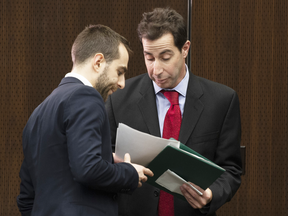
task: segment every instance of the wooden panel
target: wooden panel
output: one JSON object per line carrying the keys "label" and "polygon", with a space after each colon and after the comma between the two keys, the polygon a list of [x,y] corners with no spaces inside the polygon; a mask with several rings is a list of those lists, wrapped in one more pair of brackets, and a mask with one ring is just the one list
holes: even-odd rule
{"label": "wooden panel", "polygon": [[[227,85],[235,89],[240,96],[242,127],[242,145],[246,145],[246,173],[241,187],[231,202],[225,205],[218,211],[218,215],[248,215],[286,215],[288,211],[287,167],[288,105],[288,47],[288,31],[287,27],[288,5],[287,0],[193,0],[191,69],[193,73]],[[18,175],[22,159],[21,133],[28,118],[34,109],[58,84],[63,76],[72,69],[70,53],[71,46],[76,36],[86,25],[100,23],[107,25],[129,39],[135,53],[129,64],[128,78],[146,72],[140,43],[137,37],[136,28],[144,11],[150,11],[155,7],[170,6],[187,18],[187,1],[168,0],[150,1],[124,0],[120,1],[106,0],[48,0],[2,0],[0,10],[0,52],[1,70],[0,161],[0,215],[20,215],[15,202],[19,189],[19,179]]]}
{"label": "wooden panel", "polygon": [[19,192],[20,181],[18,175],[23,158],[21,141],[22,131],[31,113],[42,100],[57,86],[64,75],[71,70],[72,64],[70,53],[72,44],[77,35],[88,25],[101,23],[110,27],[124,36],[130,41],[135,54],[130,61],[129,66],[128,78],[146,72],[140,43],[136,32],[137,24],[141,20],[143,12],[150,11],[155,7],[162,7],[171,6],[185,17],[187,16],[187,2],[173,0],[145,1],[123,0],[119,1],[111,0],[29,0],[1,0],[0,7],[0,40],[1,84],[0,147],[0,215],[11,216],[20,215],[16,203],[16,197]]}
{"label": "wooden panel", "polygon": [[210,1],[206,0],[193,0],[192,29],[192,41],[191,66],[193,73],[230,86],[238,92],[240,101],[242,128],[242,145],[246,145],[246,173],[242,178],[242,185],[232,201],[219,209],[218,214],[230,216],[237,215],[287,215],[287,195],[288,191],[287,186],[287,164],[288,99],[288,70],[287,57],[288,31],[287,24],[288,4],[286,0],[243,0],[239,1],[221,0]]}

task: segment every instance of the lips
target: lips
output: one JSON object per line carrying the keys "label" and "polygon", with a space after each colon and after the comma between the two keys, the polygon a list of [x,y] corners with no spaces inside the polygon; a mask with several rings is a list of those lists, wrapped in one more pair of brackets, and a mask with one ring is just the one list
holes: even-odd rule
{"label": "lips", "polygon": [[115,88],[111,88],[111,90],[113,93],[117,91],[118,89],[118,87],[113,87]]}
{"label": "lips", "polygon": [[160,84],[165,83],[165,81],[168,79],[155,79],[155,82]]}

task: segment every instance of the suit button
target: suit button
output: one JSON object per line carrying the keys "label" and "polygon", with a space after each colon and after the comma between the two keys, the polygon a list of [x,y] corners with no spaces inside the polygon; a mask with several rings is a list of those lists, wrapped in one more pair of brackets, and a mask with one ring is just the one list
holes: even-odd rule
{"label": "suit button", "polygon": [[157,197],[159,196],[159,192],[158,191],[154,191],[154,196]]}

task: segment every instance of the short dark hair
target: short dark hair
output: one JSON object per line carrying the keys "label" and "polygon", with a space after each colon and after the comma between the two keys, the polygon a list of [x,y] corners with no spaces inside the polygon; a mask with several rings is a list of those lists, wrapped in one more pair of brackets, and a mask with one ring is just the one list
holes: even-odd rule
{"label": "short dark hair", "polygon": [[184,20],[182,16],[174,10],[169,8],[156,8],[151,12],[143,13],[143,17],[138,26],[137,30],[139,38],[142,44],[142,38],[150,40],[155,40],[160,38],[163,34],[170,33],[173,35],[175,45],[179,50],[181,52],[183,46],[187,40],[187,28]]}
{"label": "short dark hair", "polygon": [[73,64],[80,64],[84,62],[89,58],[94,56],[97,53],[102,53],[107,63],[109,63],[114,60],[120,58],[119,52],[118,48],[121,42],[125,47],[129,55],[133,53],[132,52],[128,40],[110,28],[106,26],[98,24],[99,25],[90,25],[85,28],[77,37],[74,42],[71,51],[71,53]]}

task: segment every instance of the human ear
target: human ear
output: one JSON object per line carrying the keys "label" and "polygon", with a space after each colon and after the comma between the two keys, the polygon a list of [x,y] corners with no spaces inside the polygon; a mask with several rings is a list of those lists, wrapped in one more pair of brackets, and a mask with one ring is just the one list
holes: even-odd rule
{"label": "human ear", "polygon": [[105,63],[105,59],[103,54],[101,53],[96,53],[93,58],[93,63],[92,61],[93,67],[95,70],[97,72],[102,71],[100,69],[103,65]]}
{"label": "human ear", "polygon": [[184,58],[186,58],[188,54],[190,47],[190,42],[188,39],[183,46],[182,49],[182,54]]}

